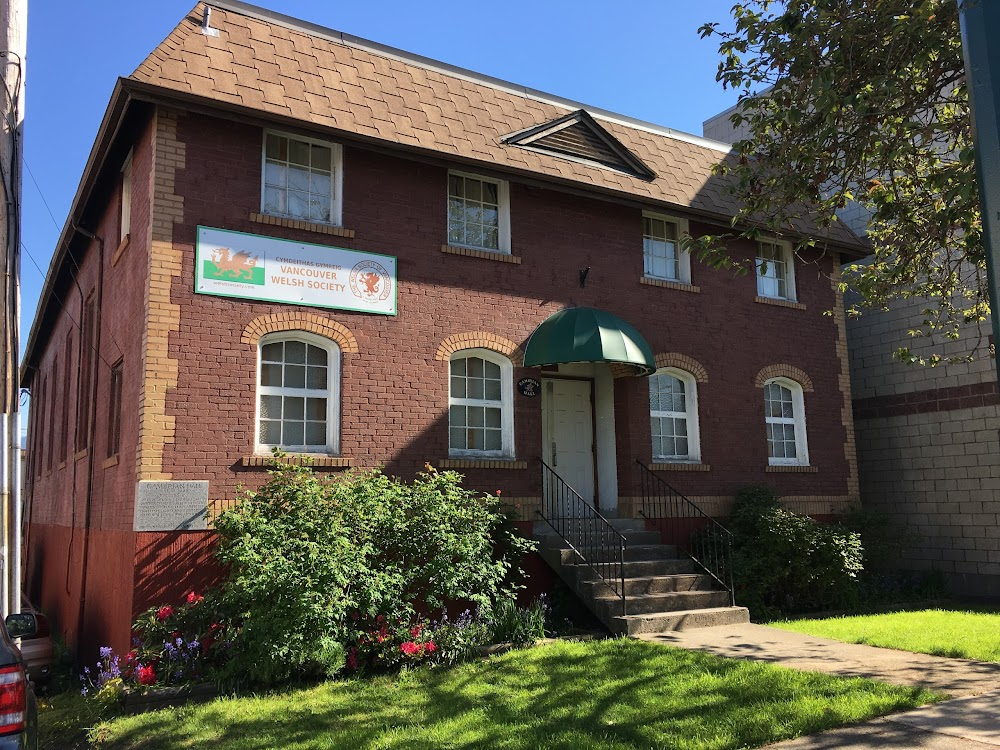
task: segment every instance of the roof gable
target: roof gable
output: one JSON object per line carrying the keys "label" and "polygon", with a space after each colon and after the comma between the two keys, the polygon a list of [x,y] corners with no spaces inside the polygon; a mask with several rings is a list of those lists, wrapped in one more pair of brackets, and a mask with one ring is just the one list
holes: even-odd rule
{"label": "roof gable", "polygon": [[557,119],[504,138],[505,143],[550,153],[566,158],[577,159],[651,180],[657,177],[655,173],[584,110],[580,109]]}

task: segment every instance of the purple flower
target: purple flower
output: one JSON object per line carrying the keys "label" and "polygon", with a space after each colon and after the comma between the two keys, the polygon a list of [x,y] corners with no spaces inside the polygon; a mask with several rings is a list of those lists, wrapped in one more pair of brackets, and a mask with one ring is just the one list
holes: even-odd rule
{"label": "purple flower", "polygon": [[100,648],[100,658],[105,659],[111,657],[113,651],[111,647],[104,646]]}

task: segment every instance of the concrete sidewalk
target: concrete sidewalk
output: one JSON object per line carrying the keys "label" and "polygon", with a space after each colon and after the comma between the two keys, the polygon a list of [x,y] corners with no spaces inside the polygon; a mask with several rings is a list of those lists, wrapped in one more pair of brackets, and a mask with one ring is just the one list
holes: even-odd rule
{"label": "concrete sidewalk", "polygon": [[931,706],[770,746],[784,750],[830,750],[834,748],[874,749],[879,748],[924,748],[928,750],[994,750],[1000,746],[1000,664],[932,656],[841,642],[753,624],[744,624],[640,636],[642,640],[729,657],[763,661],[790,668],[822,672],[847,677],[863,677],[899,685],[918,686],[956,698]]}

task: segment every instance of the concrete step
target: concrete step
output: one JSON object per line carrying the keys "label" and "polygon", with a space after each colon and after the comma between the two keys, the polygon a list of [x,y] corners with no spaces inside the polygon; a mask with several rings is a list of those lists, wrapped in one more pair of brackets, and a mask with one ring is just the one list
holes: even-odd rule
{"label": "concrete step", "polygon": [[[636,519],[632,518],[626,519],[606,518],[611,526],[618,532],[626,535],[630,532],[641,532],[646,531],[646,523],[644,519]],[[532,528],[533,537],[537,538],[554,533],[553,527],[547,521],[535,521]]]}
{"label": "concrete step", "polygon": [[[666,559],[646,561],[635,561],[625,562],[623,566],[623,574],[625,578],[638,578],[695,573],[695,564],[689,559],[684,559]],[[572,562],[564,565],[575,572],[576,580],[581,581],[592,580],[596,575],[588,565],[584,563]]]}
{"label": "concrete step", "polygon": [[[639,545],[625,548],[624,562],[637,562],[679,559],[676,546],[671,545]],[[618,556],[619,550],[606,548],[582,548],[578,551],[587,560],[597,562],[615,561]],[[559,548],[553,550],[564,564],[572,564],[580,559],[574,550]]]}
{"label": "concrete step", "polygon": [[[689,591],[716,591],[718,586],[712,577],[704,574],[693,574],[683,574],[626,578],[624,582],[626,595],[631,596]],[[587,580],[579,582],[581,594],[586,595],[591,591],[596,592],[590,595],[594,598],[600,598],[599,589],[607,589],[606,584],[599,580]]]}
{"label": "concrete step", "polygon": [[[725,607],[730,605],[731,599],[728,591],[687,591],[631,596],[626,597],[626,611],[631,615],[667,613]],[[605,585],[602,591],[595,588],[594,593],[598,595],[594,603],[605,621],[622,613],[622,601]]]}
{"label": "concrete step", "polygon": [[660,633],[695,628],[747,623],[749,619],[749,613],[746,607],[719,607],[662,613],[634,614],[623,617],[619,616],[611,618],[610,629],[617,634],[635,635]]}
{"label": "concrete step", "polygon": [[[657,531],[634,530],[625,530],[622,534],[625,538],[627,546],[647,546],[660,544],[660,535]],[[534,538],[538,541],[540,546],[557,547],[566,547],[566,541],[550,529],[548,533],[542,534],[535,534]],[[601,539],[610,543],[614,543],[614,539],[609,535]]]}

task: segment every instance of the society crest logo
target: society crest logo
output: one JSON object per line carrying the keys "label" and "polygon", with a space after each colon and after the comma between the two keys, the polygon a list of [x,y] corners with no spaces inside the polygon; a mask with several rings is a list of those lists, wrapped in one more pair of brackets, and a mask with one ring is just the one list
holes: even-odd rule
{"label": "society crest logo", "polygon": [[391,277],[387,270],[378,262],[371,260],[366,260],[356,264],[351,270],[349,282],[352,293],[357,297],[369,303],[379,302],[388,298],[392,291],[391,287],[392,283]]}

